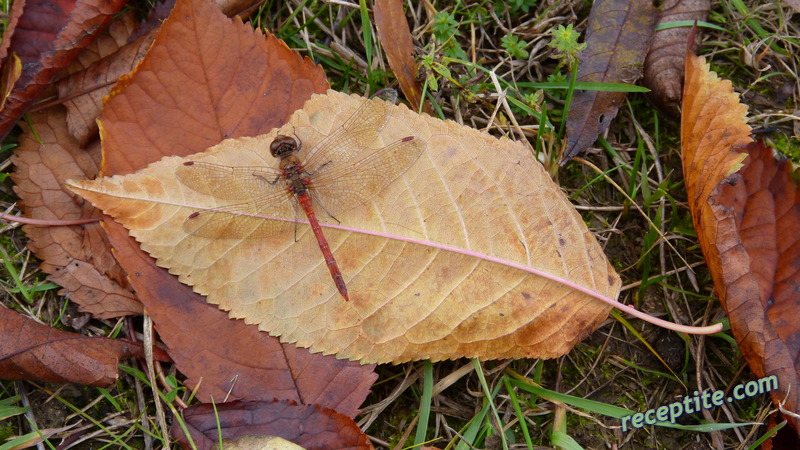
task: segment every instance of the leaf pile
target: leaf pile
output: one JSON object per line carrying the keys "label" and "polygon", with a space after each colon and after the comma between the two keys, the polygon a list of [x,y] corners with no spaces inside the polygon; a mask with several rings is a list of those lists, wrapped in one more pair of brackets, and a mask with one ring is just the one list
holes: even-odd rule
{"label": "leaf pile", "polygon": [[[82,308],[100,318],[141,313],[143,302],[178,369],[187,376],[186,386],[199,386],[197,398],[207,401],[224,398],[269,401],[279,399],[334,409],[349,417],[354,417],[376,377],[371,367],[327,357],[284,344],[242,321],[233,321],[162,269],[158,269],[118,225],[111,222],[106,229],[96,225],[65,227],[25,227],[35,253],[46,262],[42,265]],[[159,8],[145,24],[137,24],[125,15],[73,62],[65,97],[105,78],[114,82],[116,71],[127,71],[146,45],[135,37],[158,28],[149,38],[154,42],[151,53],[138,67],[137,74],[127,79],[127,90],[116,89],[103,115],[104,133],[121,133],[116,118],[126,101],[154,112],[153,104],[175,112],[173,90],[176,85],[187,99],[205,92],[208,100],[219,94],[218,100],[185,105],[184,113],[202,115],[203,122],[229,119],[239,125],[212,133],[194,130],[192,136],[207,133],[202,139],[187,142],[186,136],[171,133],[189,126],[186,121],[160,129],[157,141],[166,144],[164,149],[144,145],[133,149],[134,162],[124,155],[113,156],[113,145],[104,145],[104,172],[132,171],[173,151],[197,152],[231,134],[257,134],[276,127],[314,91],[322,92],[328,87],[322,72],[308,60],[300,57],[276,39],[253,31],[238,20],[231,22],[205,1],[180,1],[171,19],[161,24]],[[14,158],[18,168],[14,175],[23,212],[39,219],[67,219],[99,217],[99,213],[67,192],[62,183],[67,178],[95,178],[100,168],[100,146],[85,125],[95,120],[98,92],[90,89],[90,101],[79,103],[75,97],[67,108],[81,120],[68,120],[63,106],[54,106],[30,115],[37,134],[26,130]],[[186,63],[194,58],[212,58],[214,52],[264,64],[246,64],[236,77],[241,81],[258,80],[255,84],[223,86],[230,78],[231,64],[206,67],[178,64],[185,72],[173,72],[177,60]],[[108,369],[97,368],[89,376],[104,380],[116,378],[116,361],[133,353],[117,354],[117,346],[136,346],[123,340],[100,345],[107,354]],[[73,360],[92,357],[94,345],[66,346],[38,344],[45,352],[55,348]],[[193,40],[212,29],[217,37],[228,36],[222,47]],[[186,77],[207,78],[209,84],[186,96]],[[46,370],[70,370],[72,366],[53,359],[36,359]],[[10,368],[30,352],[22,348],[4,353]],[[134,142],[141,142],[151,129],[125,130]],[[170,89],[160,89],[148,76],[173,84]],[[269,76],[295,80],[294,85],[271,82]],[[6,320],[0,332],[9,337],[14,326]],[[91,384],[93,379],[70,377],[63,381]],[[134,52],[125,51],[126,42],[132,42]],[[31,337],[19,336],[21,345]],[[148,92],[139,91],[137,86],[147,86]],[[247,106],[245,98],[257,101]]]}

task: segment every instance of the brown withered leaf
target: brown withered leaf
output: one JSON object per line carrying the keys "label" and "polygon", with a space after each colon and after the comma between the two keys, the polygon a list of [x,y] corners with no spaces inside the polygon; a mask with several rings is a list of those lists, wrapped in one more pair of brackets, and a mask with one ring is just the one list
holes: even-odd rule
{"label": "brown withered leaf", "polygon": [[168,15],[174,5],[173,1],[159,3],[150,12],[144,22],[137,18],[138,11],[131,9],[120,15],[88,46],[79,55],[65,70],[68,75],[59,80],[56,85],[59,98],[67,108],[67,119],[70,132],[83,147],[98,135],[97,119],[101,109],[103,98],[109,94],[119,77],[133,69],[149,48],[154,38],[157,29]]}
{"label": "brown withered leaf", "polygon": [[[139,22],[136,18],[137,11],[131,9],[118,17],[92,44],[82,51],[76,59],[67,69],[71,76],[58,82],[57,86],[59,95],[68,109],[67,119],[70,131],[83,146],[96,136],[98,129],[96,120],[102,107],[103,98],[107,96],[120,76],[132,70],[151,46],[157,30],[174,6],[174,1],[160,2],[150,12],[145,22]],[[251,9],[261,3],[253,0],[233,1],[217,1],[225,14],[230,15]]]}
{"label": "brown withered leaf", "polygon": [[[674,117],[678,117],[684,76],[684,61],[691,28],[687,26],[656,31],[644,64],[644,76],[641,83],[652,91],[646,94],[650,100],[662,111]],[[669,0],[660,5],[659,24],[675,21],[702,21],[706,20],[710,6],[710,0]],[[691,50],[693,53],[700,44],[701,34],[695,33]]]}
{"label": "brown withered leaf", "polygon": [[[38,323],[21,315],[10,309],[0,306],[0,333],[3,337],[0,341],[0,378],[11,380],[26,380],[59,383],[72,383],[84,385],[109,387],[118,379],[117,365],[121,359],[132,357],[144,357],[141,344],[102,337],[94,337],[64,332]],[[156,349],[155,356],[162,361],[168,360],[163,352]]]}
{"label": "brown withered leaf", "polygon": [[[633,83],[642,76],[642,67],[654,31],[657,14],[652,2],[621,0],[603,0],[594,2],[589,16],[585,40],[587,46],[580,54],[577,80],[584,82],[604,82]],[[562,164],[592,145],[600,134],[607,129],[626,96],[625,92],[590,91],[576,90],[568,113],[566,126],[567,142],[566,148],[560,160]]]}
{"label": "brown withered leaf", "polygon": [[59,96],[68,110],[67,121],[70,133],[77,139],[80,146],[85,146],[96,137],[98,130],[97,119],[103,104],[103,100],[111,91],[113,86],[121,76],[131,71],[146,53],[150,47],[155,36],[155,32],[151,32],[122,47],[116,52],[94,63],[85,69],[71,76],[60,81],[57,85]]}
{"label": "brown withered leaf", "polygon": [[[610,306],[560,283],[523,271],[514,264],[539,269],[615,298],[621,285],[599,245],[569,201],[524,146],[445,121],[419,116],[406,108],[375,99],[364,107],[389,121],[376,137],[369,136],[375,149],[411,136],[431,148],[366,204],[337,214],[336,222],[356,229],[340,230],[326,227],[325,233],[351,290],[350,302],[343,301],[334,286],[317,244],[306,226],[299,225],[297,243],[292,232],[256,239],[212,239],[184,232],[183,223],[194,210],[223,205],[211,194],[194,191],[176,179],[176,171],[186,159],[166,158],[133,175],[70,183],[71,188],[122,223],[162,265],[236,318],[243,318],[287,342],[295,342],[312,350],[367,362],[400,362],[414,359],[554,357],[566,352],[606,318]],[[275,160],[265,151],[278,133],[298,137],[307,153],[349,119],[366,99],[329,91],[326,96],[315,96],[282,127],[262,136],[227,140],[190,160],[233,166],[275,166]],[[374,159],[365,147],[354,165]],[[280,219],[295,220],[291,208]],[[246,226],[269,221],[249,221]],[[321,184],[315,190],[322,199]]]}
{"label": "brown withered leaf", "polygon": [[[774,404],[796,413],[800,404],[800,364],[796,359],[797,350],[796,343],[800,341],[800,326],[796,319],[800,309],[798,290],[800,283],[800,190],[793,180],[791,163],[784,158],[776,159],[771,148],[760,141],[748,145],[741,151],[748,155],[742,168],[730,182],[721,184],[716,200],[718,204],[733,211],[738,236],[749,260],[749,267],[756,280],[758,291],[744,299],[741,292],[732,291],[733,286],[729,287],[723,300],[735,337],[752,371],[760,376],[777,375],[778,389],[769,393]],[[738,269],[725,267],[721,271],[728,272]],[[731,245],[731,239],[716,245]],[[797,434],[797,421],[791,421]]]}
{"label": "brown withered leaf", "polygon": [[302,404],[315,404],[332,409],[354,418],[378,375],[373,372],[374,366],[363,366],[353,362],[311,354],[290,344],[281,344],[278,340],[239,320],[230,320],[226,314],[155,265],[154,261],[140,250],[138,245],[119,224],[110,221],[107,226],[109,237],[122,264],[131,271],[131,282],[157,327],[160,337],[170,350],[170,354],[177,368],[188,377],[184,383],[192,389],[200,385],[196,397],[206,402],[227,400],[292,400]]}
{"label": "brown withered leaf", "polygon": [[[739,103],[730,82],[717,78],[703,59],[689,54],[686,58],[686,80],[683,93],[682,142],[683,162],[689,202],[701,246],[713,278],[716,291],[729,317],[732,331],[753,373],[760,377],[776,375],[779,388],[770,393],[774,402],[796,412],[800,398],[796,350],[800,335],[796,318],[799,310],[797,288],[800,284],[800,192],[792,179],[788,163],[774,160],[771,149],[751,141],[745,119],[747,107]],[[789,417],[790,423],[797,429],[796,419]]]}
{"label": "brown withered leaf", "polygon": [[15,2],[12,8],[12,25],[4,31],[3,41],[9,41],[5,54],[14,53],[19,57],[22,63],[23,71],[0,114],[0,136],[5,136],[30,105],[48,85],[56,74],[73,60],[79,52],[93,40],[95,35],[107,25],[124,4],[124,0],[72,2],[56,2],[41,0],[27,0],[23,2]]}
{"label": "brown withered leaf", "polygon": [[[56,106],[46,110],[29,114],[30,124],[36,131],[35,135],[24,125],[25,132],[20,136],[19,147],[14,150],[12,161],[16,167],[12,177],[15,183],[14,190],[19,197],[19,205],[26,217],[50,220],[70,220],[102,216],[89,204],[79,205],[73,201],[73,195],[64,189],[63,182],[68,178],[96,176],[99,170],[100,148],[98,144],[82,150],[66,130],[64,107]],[[42,262],[39,269],[48,274],[49,280],[61,286],[60,295],[65,295],[80,306],[81,311],[88,312],[99,318],[109,318],[142,313],[142,306],[134,296],[123,272],[112,255],[105,235],[98,227],[25,225],[23,229],[29,238],[28,246]]]}
{"label": "brown withered leaf", "polygon": [[[414,48],[411,34],[403,8],[403,2],[399,0],[375,0],[374,17],[378,36],[386,54],[389,65],[397,78],[401,89],[413,110],[418,111],[422,98],[422,90],[417,79],[418,67],[413,55]],[[431,108],[426,104],[423,111],[431,115]]]}
{"label": "brown withered leaf", "polygon": [[[307,449],[373,449],[369,439],[350,418],[330,409],[314,406],[299,405],[289,401],[259,402],[244,402],[238,401],[214,405],[208,404],[193,405],[184,410],[184,419],[195,448],[205,450],[219,449],[219,430],[223,439],[233,441],[246,436],[276,436],[290,441]],[[183,448],[192,448],[186,435],[176,420],[171,427],[171,435],[176,438]]]}
{"label": "brown withered leaf", "polygon": [[278,126],[313,93],[328,88],[324,73],[307,58],[301,58],[281,41],[270,35],[265,36],[237,18],[229,20],[210,2],[181,0],[161,28],[150,51],[131,75],[122,77],[105,106],[101,116],[105,174],[130,173],[165,155],[187,155],[205,149],[227,138],[260,134]]}
{"label": "brown withered leaf", "polygon": [[[85,70],[102,59],[112,56],[128,43],[160,25],[159,19],[163,20],[168,14],[170,7],[162,17],[154,16],[151,11],[148,21],[142,22],[137,18],[139,11],[131,9],[115,16],[113,21],[97,35],[96,39],[84,48],[64,71],[64,76],[73,75]],[[163,11],[158,6],[153,11]]]}
{"label": "brown withered leaf", "polygon": [[[104,168],[108,174],[132,170],[126,155],[136,153],[136,163],[144,165],[172,151],[196,152],[215,142],[204,139],[182,141],[185,118],[191,115],[217,125],[238,122],[237,133],[258,134],[279,125],[316,90],[325,90],[327,83],[321,70],[273,37],[265,38],[237,20],[228,20],[207,2],[179,1],[173,14],[164,24],[157,39],[135,73],[127,77],[125,89],[115,91],[101,119],[107,138],[118,129],[132,137],[131,141],[119,140],[121,147],[105,146],[107,158]],[[229,391],[232,399],[269,400],[274,398],[294,400],[303,404],[316,403],[354,417],[376,377],[373,368],[310,353],[291,345],[282,345],[278,340],[241,321],[231,321],[225,313],[210,305],[167,272],[153,267],[151,258],[144,254],[114,222],[108,224],[108,231],[120,262],[131,275],[131,281],[153,319],[160,336],[167,343],[180,371],[188,377],[187,386],[201,385],[197,396],[206,401],[225,399]],[[147,138],[135,134],[149,132],[146,127],[134,123],[122,128],[115,122],[126,104],[135,104],[164,121],[159,124],[159,148],[139,147],[135,143]],[[174,70],[180,61],[214,60],[220,55],[239,55],[248,64],[183,65],[180,74]],[[201,106],[189,101],[175,105],[171,99],[182,96],[218,99]],[[191,91],[179,86],[188,79],[204,79],[210,82]],[[225,37],[209,47],[201,36],[208,32]],[[224,132],[218,129],[207,137],[220,139]],[[262,78],[282,80],[261,86]],[[123,152],[122,156],[110,156],[113,151]],[[222,83],[232,79],[238,80],[236,84]],[[237,73],[234,79],[230,73],[233,67]]]}

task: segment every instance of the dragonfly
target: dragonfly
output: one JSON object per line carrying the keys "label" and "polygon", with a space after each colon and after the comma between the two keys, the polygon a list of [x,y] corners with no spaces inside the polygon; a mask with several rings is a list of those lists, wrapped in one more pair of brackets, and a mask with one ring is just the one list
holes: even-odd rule
{"label": "dragonfly", "polygon": [[[264,166],[227,166],[198,161],[187,161],[176,169],[176,176],[181,183],[193,190],[231,204],[192,212],[184,221],[183,228],[188,234],[211,239],[239,239],[262,238],[294,230],[296,242],[300,208],[305,214],[339,294],[349,302],[346,283],[318,221],[315,210],[316,205],[338,223],[337,215],[368,203],[413,165],[424,151],[426,145],[415,136],[405,137],[381,148],[370,148],[387,122],[397,97],[395,90],[384,89],[379,98],[366,101],[339,127],[306,152],[298,136],[277,135],[271,143],[269,151],[277,160],[277,168]],[[281,218],[295,217],[295,221],[266,219],[262,216]]]}

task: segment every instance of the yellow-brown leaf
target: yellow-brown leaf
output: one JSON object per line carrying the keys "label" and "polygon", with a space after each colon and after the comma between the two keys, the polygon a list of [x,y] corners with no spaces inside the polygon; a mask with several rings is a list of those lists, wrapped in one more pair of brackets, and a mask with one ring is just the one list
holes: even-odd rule
{"label": "yellow-brown leaf", "polygon": [[[343,226],[400,236],[396,239],[329,228],[324,230],[350,290],[350,303],[339,297],[317,245],[306,226],[299,225],[296,242],[292,232],[263,239],[215,240],[185,234],[181,225],[194,208],[220,206],[213,197],[193,191],[176,180],[175,171],[186,159],[166,158],[133,175],[72,183],[70,187],[123,224],[158,262],[232,316],[258,325],[262,330],[315,351],[368,362],[398,362],[416,359],[554,357],[565,353],[605,319],[610,306],[560,284],[513,267],[455,251],[400,239],[414,239],[487,255],[565,278],[615,299],[620,287],[619,279],[574,208],[524,146],[445,121],[419,116],[402,106],[395,108],[375,147],[412,135],[427,144],[427,151],[403,174],[369,204],[337,216]],[[276,166],[267,149],[277,133],[300,137],[306,151],[349,118],[364,100],[331,91],[325,96],[315,96],[280,129],[261,136],[226,141],[190,159],[234,166]],[[320,209],[317,214],[322,222],[337,223]]]}

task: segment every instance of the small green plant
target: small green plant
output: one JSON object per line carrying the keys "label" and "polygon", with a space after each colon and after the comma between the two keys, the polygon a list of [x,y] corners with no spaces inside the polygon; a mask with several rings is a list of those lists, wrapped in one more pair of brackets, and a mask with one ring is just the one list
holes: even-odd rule
{"label": "small green plant", "polygon": [[553,57],[560,60],[570,68],[577,62],[578,55],[582,50],[586,48],[586,44],[578,42],[579,33],[573,29],[573,25],[569,23],[566,27],[559,25],[556,29],[552,31],[553,38],[547,45],[554,49]]}
{"label": "small green plant", "polygon": [[446,58],[437,57],[435,42],[425,48],[427,49],[420,59],[421,66],[425,69],[425,78],[428,85],[432,91],[438,91],[439,87],[439,78],[442,77],[452,81],[452,75],[446,63]]}
{"label": "small green plant", "polygon": [[459,23],[455,18],[455,14],[447,11],[439,11],[433,17],[433,22],[431,29],[433,35],[436,41],[440,44],[444,55],[451,58],[463,60],[468,60],[467,55],[457,42],[456,37],[460,36],[458,29]]}
{"label": "small green plant", "polygon": [[529,44],[525,41],[520,41],[518,37],[512,34],[508,34],[501,38],[501,45],[513,58],[518,59],[527,59],[530,53],[524,48]]}

